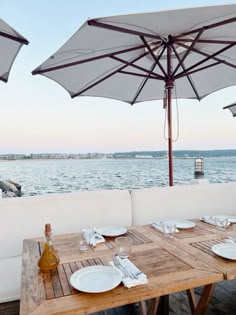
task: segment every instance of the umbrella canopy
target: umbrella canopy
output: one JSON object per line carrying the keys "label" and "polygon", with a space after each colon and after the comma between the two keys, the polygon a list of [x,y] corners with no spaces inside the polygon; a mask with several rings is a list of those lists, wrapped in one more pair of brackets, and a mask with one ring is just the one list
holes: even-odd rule
{"label": "umbrella canopy", "polygon": [[160,99],[164,97],[168,115],[169,180],[169,185],[173,185],[172,130],[172,113],[171,108],[172,90],[175,85],[179,98],[195,98],[200,100],[207,95],[220,89],[236,84],[236,34],[235,30],[236,14],[236,4],[228,5],[202,7],[174,10],[97,18],[86,21],[74,35],[54,54],[31,73],[41,74],[59,83],[70,93],[71,97],[82,96],[98,96],[116,99],[132,104],[145,101]]}
{"label": "umbrella canopy", "polygon": [[0,80],[6,83],[8,80],[9,74],[13,63],[17,55],[23,44],[28,44],[29,42],[5,22],[1,19],[0,20]]}
{"label": "umbrella canopy", "polygon": [[223,109],[229,109],[231,112],[234,118],[235,116],[236,118],[236,103],[235,102],[227,106],[223,107]]}

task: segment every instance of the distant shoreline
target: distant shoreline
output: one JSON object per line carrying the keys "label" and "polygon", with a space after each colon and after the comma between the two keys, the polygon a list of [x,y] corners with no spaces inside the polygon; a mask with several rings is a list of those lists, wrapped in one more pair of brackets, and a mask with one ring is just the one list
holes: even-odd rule
{"label": "distant shoreline", "polygon": [[[78,160],[87,160],[98,159],[102,160],[111,159],[168,159],[168,151],[132,151],[130,152],[101,153],[85,153],[87,154],[77,153],[78,154],[72,153],[67,154],[65,153],[43,153],[35,154],[37,153],[25,154],[0,154],[0,161],[30,160]],[[183,150],[173,151],[173,158],[178,159],[192,159],[202,157],[202,158],[213,157],[236,157],[236,149],[218,149],[216,150]]]}

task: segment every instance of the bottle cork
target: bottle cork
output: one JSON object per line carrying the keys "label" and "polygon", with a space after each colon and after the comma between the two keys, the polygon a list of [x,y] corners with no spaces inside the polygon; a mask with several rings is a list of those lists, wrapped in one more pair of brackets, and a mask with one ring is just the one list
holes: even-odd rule
{"label": "bottle cork", "polygon": [[47,235],[51,233],[51,224],[45,224],[45,234]]}

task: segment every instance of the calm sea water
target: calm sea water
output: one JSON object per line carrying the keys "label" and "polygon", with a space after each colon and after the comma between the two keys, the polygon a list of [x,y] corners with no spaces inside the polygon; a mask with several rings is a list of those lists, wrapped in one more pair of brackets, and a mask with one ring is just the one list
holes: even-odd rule
{"label": "calm sea water", "polygon": [[[0,161],[0,180],[4,180],[11,179],[18,183],[22,186],[23,196],[42,194],[90,190],[125,189],[133,189],[155,187],[168,185],[168,160],[164,159],[105,159],[103,160],[29,160],[7,161]],[[210,183],[218,183],[236,181],[236,157],[218,157],[216,158],[204,158],[204,164],[205,178],[208,178]],[[174,185],[188,184],[194,176],[194,159],[174,159]]]}

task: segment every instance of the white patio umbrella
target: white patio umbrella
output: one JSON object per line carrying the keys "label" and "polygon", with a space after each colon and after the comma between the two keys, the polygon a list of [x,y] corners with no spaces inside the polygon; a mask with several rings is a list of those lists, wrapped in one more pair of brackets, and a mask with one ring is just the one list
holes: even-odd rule
{"label": "white patio umbrella", "polygon": [[21,35],[0,18],[0,80],[6,83],[8,80],[9,74],[13,63],[17,55],[23,44],[29,45],[28,44],[29,42]]}
{"label": "white patio umbrella", "polygon": [[234,117],[236,117],[236,103],[235,102],[227,106],[223,107],[223,109],[229,109],[233,116]]}
{"label": "white patio umbrella", "polygon": [[69,92],[72,98],[78,96],[98,96],[116,99],[132,104],[139,102],[161,99],[164,97],[167,111],[168,127],[169,177],[169,185],[173,186],[172,128],[172,112],[171,107],[172,91],[175,86],[179,98],[191,98],[200,100],[207,95],[220,89],[236,84],[236,4],[228,5],[202,7],[125,15],[91,19],[85,22],[75,34],[54,54],[31,73],[41,74],[57,82]]}

